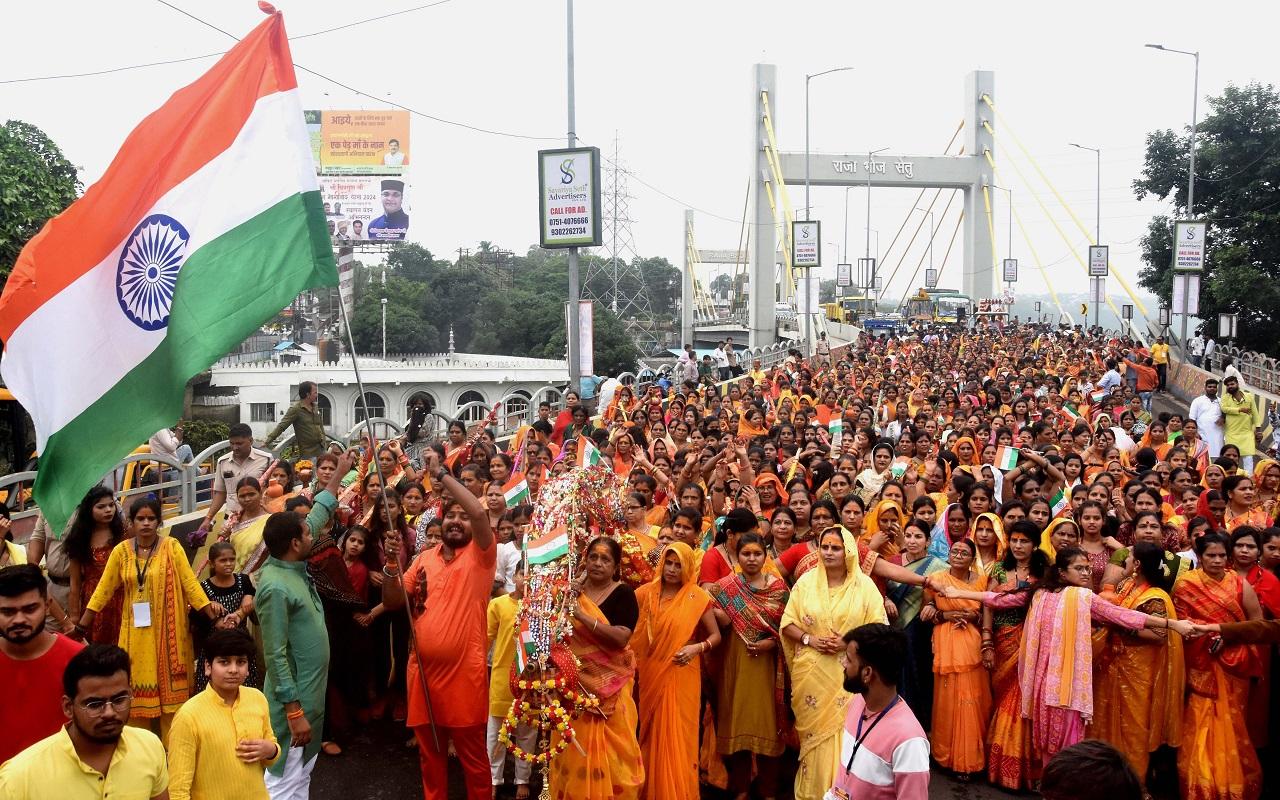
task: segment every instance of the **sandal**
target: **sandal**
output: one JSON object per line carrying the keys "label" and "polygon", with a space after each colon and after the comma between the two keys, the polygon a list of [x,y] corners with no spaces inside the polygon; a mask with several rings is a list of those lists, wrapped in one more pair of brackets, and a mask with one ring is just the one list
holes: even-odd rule
{"label": "sandal", "polygon": [[335,742],[327,741],[322,743],[321,752],[329,756],[338,756],[342,754],[342,748]]}
{"label": "sandal", "polygon": [[516,786],[515,800],[529,800],[530,794],[530,790],[528,784],[521,784]]}

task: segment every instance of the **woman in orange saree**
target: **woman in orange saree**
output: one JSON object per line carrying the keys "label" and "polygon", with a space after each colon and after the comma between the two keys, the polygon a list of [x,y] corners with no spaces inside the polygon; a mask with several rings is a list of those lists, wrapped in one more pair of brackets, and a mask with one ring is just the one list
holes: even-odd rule
{"label": "woman in orange saree", "polygon": [[711,597],[697,583],[692,549],[684,542],[674,542],[664,547],[656,578],[636,591],[640,615],[632,642],[636,654],[640,686],[639,705],[641,712],[639,743],[647,774],[641,797],[651,800],[674,798],[694,798],[698,797],[699,725],[701,686],[701,655],[719,645],[721,634],[711,610]]}
{"label": "woman in orange saree", "polygon": [[[618,564],[622,556],[621,548],[614,540],[600,537],[587,546],[586,581],[578,597],[569,646],[579,662],[579,679],[584,690],[600,701],[599,708],[586,711],[573,722],[575,742],[551,762],[549,769],[550,794],[556,800],[637,800],[646,777],[636,736],[638,716],[633,693],[636,661],[629,644],[638,616],[635,593],[619,579]],[[553,732],[552,745],[559,743],[561,733]]]}
{"label": "woman in orange saree", "polygon": [[[950,599],[926,589],[926,609],[933,606],[934,694],[930,740],[933,756],[939,765],[963,776],[984,770],[986,762],[984,741],[992,704],[989,675],[982,667],[979,626],[981,602],[969,599]],[[973,568],[975,548],[971,540],[963,539],[952,545],[949,557],[950,570],[933,575],[932,584],[939,587],[950,586],[972,592],[980,592],[986,589],[987,577]]]}
{"label": "woman in orange saree", "polygon": [[[1229,645],[1211,653],[1212,639],[1207,637],[1185,643],[1188,696],[1183,722],[1184,740],[1177,757],[1181,795],[1188,800],[1255,800],[1260,796],[1262,777],[1260,764],[1247,732],[1245,710],[1250,678],[1260,675],[1259,659],[1253,645]],[[1200,568],[1185,574],[1173,591],[1176,612],[1183,618],[1199,624],[1217,624],[1262,619],[1261,610],[1251,586],[1228,567],[1228,540],[1221,534],[1209,532],[1195,542]]]}
{"label": "woman in orange saree", "polygon": [[[1108,741],[1118,748],[1145,786],[1151,753],[1162,745],[1177,748],[1182,744],[1182,707],[1185,687],[1183,645],[1180,637],[1160,628],[1132,632],[1108,628],[1094,634],[1096,642],[1100,637],[1106,641],[1094,663],[1095,687],[1094,718],[1087,735]],[[1164,564],[1163,547],[1144,540],[1133,547],[1136,568],[1134,574],[1119,584],[1115,602],[1122,607],[1170,619],[1178,618],[1167,589],[1173,581]]]}

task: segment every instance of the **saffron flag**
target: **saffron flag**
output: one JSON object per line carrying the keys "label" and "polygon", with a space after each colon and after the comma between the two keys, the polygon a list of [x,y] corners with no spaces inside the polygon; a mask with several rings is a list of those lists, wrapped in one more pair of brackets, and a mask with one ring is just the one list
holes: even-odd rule
{"label": "saffron flag", "polygon": [[1019,449],[1014,447],[1006,446],[999,446],[996,451],[995,456],[995,466],[1002,471],[1007,471],[1011,470],[1016,466],[1019,455]]}
{"label": "saffron flag", "polygon": [[513,473],[507,483],[503,486],[503,490],[506,508],[510,509],[523,503],[528,503],[530,498],[530,492],[524,473]]}
{"label": "saffron flag", "polygon": [[584,434],[578,437],[577,454],[577,459],[579,466],[588,467],[602,463],[603,458],[600,452],[588,436]]}
{"label": "saffron flag", "polygon": [[102,178],[25,245],[0,298],[0,336],[5,346],[2,373],[6,385],[33,418],[40,461],[34,494],[53,528],[59,531],[83,495],[124,455],[181,416],[186,381],[234,348],[306,289],[337,285],[337,274],[282,14],[273,13],[192,84],[180,89],[130,133]]}
{"label": "saffron flag", "polygon": [[533,541],[526,541],[526,561],[531,566],[544,564],[567,555],[569,550],[569,542],[567,528],[560,527],[547,534]]}

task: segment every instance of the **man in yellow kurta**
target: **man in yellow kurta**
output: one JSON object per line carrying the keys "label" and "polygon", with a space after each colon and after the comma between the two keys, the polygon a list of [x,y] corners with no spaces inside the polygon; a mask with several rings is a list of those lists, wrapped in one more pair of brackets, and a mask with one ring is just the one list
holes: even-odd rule
{"label": "man in yellow kurta", "polygon": [[[513,700],[510,684],[512,664],[516,662],[516,649],[519,645],[516,634],[516,617],[525,587],[524,565],[522,561],[517,567],[513,578],[514,592],[490,600],[487,609],[487,635],[492,654],[489,694],[489,718],[487,732],[487,749],[490,754],[492,783],[494,787],[503,785],[507,747],[498,741],[498,734],[502,723],[510,711]],[[514,769],[518,800],[529,798],[529,782],[532,766],[530,762],[516,758]],[[517,729],[510,732],[514,745],[531,753],[535,750],[537,729],[522,723]]]}
{"label": "man in yellow kurta", "polygon": [[176,714],[169,738],[170,800],[199,800],[203,798],[232,797],[248,800],[266,800],[269,796],[264,783],[264,768],[279,758],[281,750],[272,731],[267,700],[260,691],[242,685],[248,676],[250,659],[256,657],[252,637],[238,628],[214,630],[204,644],[205,672],[210,680],[208,686],[184,705]]}
{"label": "man in yellow kurta", "polygon": [[1253,396],[1240,388],[1239,381],[1235,376],[1229,376],[1223,379],[1224,392],[1219,403],[1225,422],[1224,444],[1233,445],[1239,448],[1242,462],[1238,466],[1247,473],[1252,472],[1257,440],[1260,436],[1261,417],[1255,405]]}

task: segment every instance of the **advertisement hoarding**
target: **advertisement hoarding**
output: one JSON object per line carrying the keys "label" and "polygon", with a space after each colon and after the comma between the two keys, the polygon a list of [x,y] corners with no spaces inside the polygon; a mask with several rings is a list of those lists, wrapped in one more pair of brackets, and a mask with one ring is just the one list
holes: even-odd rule
{"label": "advertisement hoarding", "polygon": [[819,268],[821,264],[820,229],[820,221],[792,221],[792,264],[793,268],[806,269]]}
{"label": "advertisement hoarding", "polygon": [[602,245],[600,185],[600,160],[598,147],[543,150],[538,152],[540,243],[543,248],[590,247]]}
{"label": "advertisement hoarding", "polygon": [[1089,246],[1088,274],[1092,277],[1106,277],[1109,273],[1109,247],[1100,245]]}
{"label": "advertisement hoarding", "polygon": [[338,241],[400,241],[404,239],[409,226],[408,201],[404,183],[401,179],[354,175],[350,176],[319,176],[319,180],[326,219],[332,236]]}
{"label": "advertisement hoarding", "polygon": [[1012,283],[1017,282],[1018,267],[1018,263],[1017,259],[1009,258],[1003,260],[1003,281],[1007,283]]}
{"label": "advertisement hoarding", "polygon": [[1203,270],[1205,255],[1205,247],[1207,224],[1203,221],[1195,221],[1185,220],[1175,222],[1174,257],[1174,271],[1192,271],[1199,272]]}
{"label": "advertisement hoarding", "polygon": [[837,287],[847,287],[852,286],[852,264],[846,263],[837,264],[837,272],[836,283]]}
{"label": "advertisement hoarding", "polygon": [[401,175],[410,164],[410,116],[408,112],[397,110],[310,110],[303,112],[311,135],[312,151],[320,175]]}

